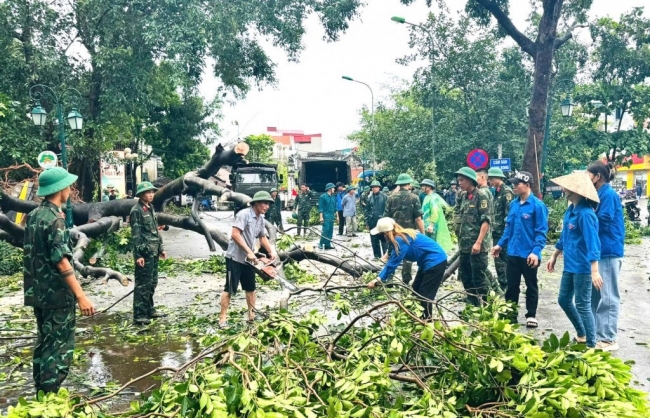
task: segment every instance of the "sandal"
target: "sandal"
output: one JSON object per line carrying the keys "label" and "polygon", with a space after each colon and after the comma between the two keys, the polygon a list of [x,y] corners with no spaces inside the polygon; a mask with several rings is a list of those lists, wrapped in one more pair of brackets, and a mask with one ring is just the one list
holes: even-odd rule
{"label": "sandal", "polygon": [[538,326],[538,322],[535,317],[530,317],[526,319],[526,327],[529,328],[537,328]]}
{"label": "sandal", "polygon": [[578,344],[586,344],[586,337],[577,337],[577,336],[573,338],[573,341]]}

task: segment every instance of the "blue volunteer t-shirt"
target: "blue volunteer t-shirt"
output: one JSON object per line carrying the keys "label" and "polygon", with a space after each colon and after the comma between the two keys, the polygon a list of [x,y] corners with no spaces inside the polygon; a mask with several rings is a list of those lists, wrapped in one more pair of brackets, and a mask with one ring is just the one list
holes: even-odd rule
{"label": "blue volunteer t-shirt", "polygon": [[[384,282],[393,275],[397,267],[401,264],[404,259],[417,263],[419,270],[426,271],[448,260],[445,252],[440,245],[433,240],[417,232],[415,239],[407,236],[407,243],[400,237],[396,237],[396,241],[399,247],[399,252],[392,250],[390,257],[387,263],[379,274],[380,279]],[[393,245],[389,241],[388,245]]]}
{"label": "blue volunteer t-shirt", "polygon": [[563,251],[564,261],[564,271],[577,274],[591,274],[591,262],[600,260],[601,256],[601,245],[598,236],[598,220],[595,212],[584,199],[576,206],[571,204],[565,213],[563,221],[563,227],[560,239],[556,244],[557,249]]}
{"label": "blue volunteer t-shirt", "polygon": [[544,203],[531,194],[523,203],[520,199],[516,199],[511,202],[504,232],[497,245],[503,248],[507,248],[507,255],[523,258],[527,258],[531,254],[535,254],[541,261],[541,253],[546,243],[548,227],[548,211]]}
{"label": "blue volunteer t-shirt", "polygon": [[618,258],[623,257],[624,253],[625,230],[623,210],[619,196],[607,182],[598,191],[600,202],[596,210],[599,225],[598,234],[601,245],[601,258],[609,258],[613,257]]}

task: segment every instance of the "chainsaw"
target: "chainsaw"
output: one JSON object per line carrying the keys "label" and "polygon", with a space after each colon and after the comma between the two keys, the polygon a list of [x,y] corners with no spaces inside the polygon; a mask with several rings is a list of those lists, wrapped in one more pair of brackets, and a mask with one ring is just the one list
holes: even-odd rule
{"label": "chainsaw", "polygon": [[276,280],[281,284],[283,288],[287,289],[292,292],[299,290],[296,286],[285,278],[283,267],[284,265],[277,256],[274,260],[270,260],[266,255],[259,253],[256,254],[257,259],[254,261],[245,261],[252,267],[256,274],[260,276],[265,282],[271,280]]}

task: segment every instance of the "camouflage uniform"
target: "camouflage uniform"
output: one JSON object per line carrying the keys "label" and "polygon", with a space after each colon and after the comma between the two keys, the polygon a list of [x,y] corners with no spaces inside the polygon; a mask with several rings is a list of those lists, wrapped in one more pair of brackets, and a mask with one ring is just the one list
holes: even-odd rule
{"label": "camouflage uniform", "polygon": [[362,191],[361,193],[359,202],[362,214],[364,218],[365,225],[368,226],[369,224],[370,217],[371,213],[370,214],[369,195],[372,193],[367,191]]}
{"label": "camouflage uniform", "polygon": [[[502,236],[505,228],[506,220],[509,210],[510,204],[514,197],[512,189],[504,184],[495,190],[494,203],[494,214],[492,226],[492,236],[494,244],[498,243]],[[507,287],[506,269],[507,259],[507,249],[503,248],[498,257],[494,259],[495,269],[497,273],[498,281],[501,290],[505,291]]]}
{"label": "camouflage uniform", "polygon": [[24,244],[24,302],[26,306],[32,306],[37,320],[37,338],[33,355],[33,375],[36,391],[57,392],[69,371],[75,346],[75,307],[76,299],[56,266],[65,257],[72,260],[72,251],[70,245],[69,233],[65,225],[65,217],[60,208],[45,199],[40,206],[28,214],[26,221]]}
{"label": "camouflage uniform", "polygon": [[[489,201],[490,215],[491,227],[488,232],[487,237],[490,248],[498,241],[493,239],[493,227],[495,219],[495,211],[494,213],[495,205],[495,199],[490,187],[486,185],[482,187],[478,187],[479,192],[483,193],[487,197]],[[503,296],[503,292],[497,278],[493,276],[491,272],[486,268],[486,275],[490,284],[490,288],[498,294]]]}
{"label": "camouflage uniform", "polygon": [[[402,189],[397,193],[390,195],[387,200],[383,217],[392,217],[398,224],[404,228],[414,229],[419,230],[415,220],[423,215],[419,198],[417,195],[407,190]],[[402,267],[402,278],[405,284],[411,283],[412,277],[412,262],[404,260]],[[389,246],[389,250],[393,247]]]}
{"label": "camouflage uniform", "polygon": [[277,225],[279,230],[283,230],[281,211],[282,205],[281,199],[278,194],[274,200],[274,204],[272,204],[265,215],[266,220],[270,223]]}
{"label": "camouflage uniform", "polygon": [[159,255],[164,251],[162,238],[159,233],[157,218],[153,206],[148,206],[139,201],[131,210],[130,218],[133,246],[133,254],[136,261],[142,257],[145,261],[144,267],[135,266],[135,283],[133,304],[134,320],[142,320],[151,318],[155,313],[153,298],[158,281],[158,267]]}
{"label": "camouflage uniform", "polygon": [[459,276],[466,291],[471,294],[468,301],[475,305],[479,304],[478,296],[485,298],[489,291],[491,286],[488,274],[488,261],[487,257],[491,242],[489,230],[481,244],[480,252],[476,254],[471,253],[472,247],[478,238],[482,224],[486,222],[491,223],[492,216],[489,197],[482,191],[477,188],[471,193],[461,191],[458,195],[454,211],[454,221],[456,233],[458,237],[460,254]]}
{"label": "camouflage uniform", "polygon": [[296,197],[295,202],[295,206],[298,218],[297,219],[297,235],[299,236],[301,233],[301,227],[304,227],[305,233],[306,235],[309,225],[309,221],[312,208],[312,204],[309,192],[305,194],[301,193]]}

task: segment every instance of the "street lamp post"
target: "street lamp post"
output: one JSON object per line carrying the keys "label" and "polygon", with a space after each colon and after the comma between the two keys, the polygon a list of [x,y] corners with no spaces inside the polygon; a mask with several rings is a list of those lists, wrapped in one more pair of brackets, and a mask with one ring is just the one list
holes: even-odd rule
{"label": "street lamp post", "polygon": [[[562,88],[566,90],[571,90],[575,87],[575,83],[571,79],[565,78],[560,78],[554,84],[549,95],[547,107],[547,114],[545,124],[545,131],[543,141],[543,146],[541,166],[540,174],[544,175],[548,149],[548,144],[550,136],[550,125],[553,106],[552,108],[555,93],[558,88]],[[561,110],[563,117],[571,117],[574,105],[570,94],[561,101]]]}
{"label": "street lamp post", "polygon": [[421,25],[406,21],[403,17],[394,16],[390,19],[394,22],[401,24],[406,24],[419,29],[425,33],[428,37],[430,42],[431,48],[431,81],[432,85],[431,112],[431,124],[432,138],[431,142],[432,148],[432,160],[435,168],[435,132],[436,128],[435,119],[434,90],[433,86],[434,78],[434,59],[433,55],[434,45],[433,35],[431,33],[428,29]]}
{"label": "street lamp post", "polygon": [[371,96],[371,115],[372,133],[371,135],[372,139],[373,155],[373,167],[374,175],[376,176],[377,167],[376,166],[375,138],[375,123],[374,100],[374,93],[371,87],[367,84],[363,82],[354,79],[348,76],[342,76],[342,79],[349,81],[355,82],[366,86],[370,90]]}
{"label": "street lamp post", "polygon": [[[56,115],[58,124],[60,147],[61,145],[61,158],[63,169],[68,169],[66,142],[63,114],[63,96],[59,97],[51,87],[42,84],[38,84],[30,88],[29,94],[31,99],[35,101],[35,106],[31,113],[32,120],[35,126],[44,126],[46,122],[47,112],[41,107],[41,100],[45,99],[52,101],[56,109]],[[83,119],[81,115],[78,111],[78,103],[81,97],[81,93],[77,90],[73,88],[67,88],[65,92],[72,103],[72,109],[67,116],[67,120],[72,130],[78,131],[82,129],[83,125]],[[71,201],[69,197],[66,204],[66,224],[68,228],[73,227],[74,223],[73,221]]]}

